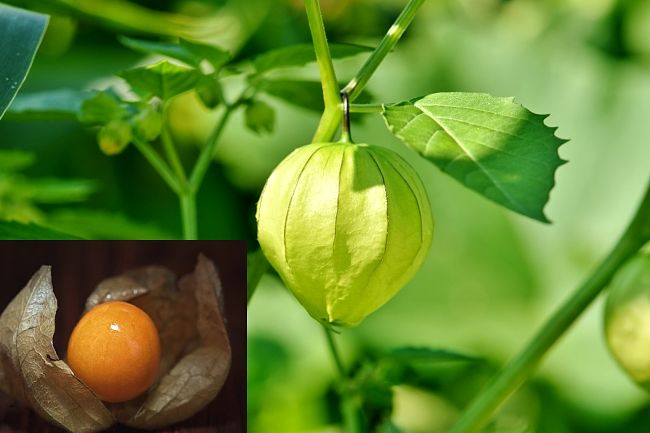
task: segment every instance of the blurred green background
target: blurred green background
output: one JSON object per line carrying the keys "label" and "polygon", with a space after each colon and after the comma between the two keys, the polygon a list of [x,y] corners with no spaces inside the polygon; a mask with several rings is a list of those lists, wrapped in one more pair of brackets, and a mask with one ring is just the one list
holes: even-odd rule
{"label": "blurred green background", "polygon": [[[443,432],[496,369],[520,349],[551,312],[598,263],[618,237],[634,209],[647,182],[650,163],[650,5],[647,0],[429,0],[397,48],[382,65],[368,86],[377,103],[397,101],[439,91],[477,91],[515,98],[536,113],[552,113],[547,123],[559,126],[558,135],[571,140],[559,150],[568,163],[559,169],[546,213],[554,223],[546,226],[504,210],[466,189],[405,148],[387,132],[379,115],[369,115],[353,126],[354,139],[392,147],[414,165],[426,183],[436,223],[433,247],[421,272],[393,300],[358,327],[339,335],[347,364],[357,366],[395,346],[446,347],[486,359],[480,364],[419,365],[420,375],[394,389],[394,423],[407,433]],[[49,121],[25,122],[6,117],[0,124],[0,148],[32,152],[33,162],[0,174],[0,217],[37,222],[64,230],[73,227],[87,237],[110,238],[179,237],[180,223],[176,200],[133,147],[112,159],[99,152],[93,132],[74,122]],[[272,274],[265,276],[250,303],[248,325],[248,388],[249,432],[337,432],[338,416],[333,382],[334,366],[327,351],[323,332]],[[602,302],[597,302],[548,355],[536,376],[505,407],[489,431],[555,433],[650,432],[650,400],[622,372],[608,354],[602,336]],[[318,121],[317,115],[271,98],[267,100],[277,111],[275,133],[259,136],[246,129],[240,112],[230,121],[198,198],[200,238],[247,239],[255,249],[254,205],[264,181],[276,164],[294,148],[308,142]],[[54,1],[13,3],[56,13],[22,93],[60,88],[89,89],[120,82],[111,75],[144,60],[117,43],[115,33],[137,34],[148,29],[124,27]],[[249,0],[226,2],[191,1],[139,2],[146,7],[215,19],[215,31],[205,38],[230,49],[239,60],[275,47],[310,41],[301,0]],[[322,0],[330,40],[375,45],[406,1],[387,0]],[[170,121],[186,162],[193,160],[216,115],[201,108],[193,94],[178,98]],[[91,180],[91,184],[63,195],[57,204],[40,199],[32,192],[50,178]],[[349,79],[363,62],[363,55],[335,63],[340,79]],[[314,65],[285,74],[317,77]]]}

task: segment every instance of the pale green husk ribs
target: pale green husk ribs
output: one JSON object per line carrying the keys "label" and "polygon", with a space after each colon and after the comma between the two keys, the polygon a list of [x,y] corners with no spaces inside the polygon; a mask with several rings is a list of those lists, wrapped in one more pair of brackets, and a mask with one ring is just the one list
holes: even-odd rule
{"label": "pale green husk ribs", "polygon": [[297,149],[278,165],[266,183],[257,207],[258,239],[266,257],[309,314],[319,321],[335,325],[354,326],[389,300],[410,280],[420,267],[430,247],[433,231],[433,222],[430,205],[423,184],[415,170],[399,155],[387,149],[369,145],[340,142],[310,144]]}

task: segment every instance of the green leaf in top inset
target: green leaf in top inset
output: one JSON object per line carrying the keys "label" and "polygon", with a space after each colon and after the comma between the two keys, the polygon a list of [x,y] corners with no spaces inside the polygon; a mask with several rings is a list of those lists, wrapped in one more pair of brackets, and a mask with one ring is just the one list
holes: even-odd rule
{"label": "green leaf in top inset", "polygon": [[[253,65],[259,74],[276,69],[300,66],[316,61],[314,50],[312,44],[298,44],[273,50],[259,55],[253,59]],[[330,54],[333,59],[339,59],[353,56],[372,51],[372,48],[359,45],[349,44],[330,44]]]}
{"label": "green leaf in top inset", "polygon": [[127,115],[127,111],[122,105],[118,97],[110,91],[102,91],[95,94],[81,103],[81,106],[78,112],[78,118],[80,122],[88,124],[104,124],[116,119],[121,119]]}
{"label": "green leaf in top inset", "polygon": [[[317,81],[292,79],[263,79],[259,81],[259,90],[267,94],[280,99],[295,106],[318,112],[323,112],[324,106],[321,83]],[[355,101],[359,103],[368,103],[372,98],[368,91],[363,91]]]}
{"label": "green leaf in top inset", "polygon": [[2,117],[22,85],[31,65],[36,52],[40,44],[48,22],[48,16],[0,4],[0,119]]}
{"label": "green leaf in top inset", "polygon": [[454,93],[434,93],[420,99],[384,106],[383,114],[388,127],[393,134],[414,150],[460,182],[491,200],[509,209],[542,222],[549,222],[543,211],[554,183],[555,170],[565,162],[558,154],[558,148],[567,141],[554,136],[557,128],[548,127],[544,123],[546,116],[533,113],[517,103],[512,98],[498,97],[480,93]]}
{"label": "green leaf in top inset", "polygon": [[122,72],[118,75],[125,79],[131,86],[152,96],[156,96],[164,100],[168,99],[179,94],[192,89],[201,78],[202,74],[196,68],[189,68],[174,64],[167,61],[162,61],[153,65],[127,70]]}
{"label": "green leaf in top inset", "polygon": [[134,50],[147,54],[160,54],[180,61],[194,67],[199,67],[203,60],[207,60],[215,69],[218,69],[226,63],[230,58],[230,54],[226,51],[216,46],[198,43],[182,39],[178,42],[165,42],[137,39],[122,36],[119,39],[122,44]]}

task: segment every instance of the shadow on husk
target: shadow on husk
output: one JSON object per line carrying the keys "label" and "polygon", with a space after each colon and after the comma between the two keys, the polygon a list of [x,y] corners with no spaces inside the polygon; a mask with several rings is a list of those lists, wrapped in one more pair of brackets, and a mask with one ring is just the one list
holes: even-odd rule
{"label": "shadow on husk", "polygon": [[87,300],[86,310],[102,302],[124,300],[140,307],[151,316],[159,330],[161,342],[161,362],[158,377],[148,392],[136,399],[120,404],[104,404],[72,372],[64,361],[59,360],[52,343],[57,302],[52,289],[50,266],[42,266],[7,307],[0,317],[0,389],[15,399],[31,407],[45,419],[74,433],[89,433],[103,430],[117,422],[134,427],[149,429],[164,426],[189,418],[205,406],[217,395],[224,383],[230,367],[231,351],[223,316],[222,288],[215,267],[209,259],[200,255],[194,271],[178,280],[172,272],[160,266],[152,266],[131,271],[102,281]]}

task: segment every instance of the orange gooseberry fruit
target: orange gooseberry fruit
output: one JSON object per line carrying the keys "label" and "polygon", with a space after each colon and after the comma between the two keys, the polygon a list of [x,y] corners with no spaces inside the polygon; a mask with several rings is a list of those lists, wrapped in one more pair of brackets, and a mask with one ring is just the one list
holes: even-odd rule
{"label": "orange gooseberry fruit", "polygon": [[160,360],[160,344],[158,332],[154,323],[146,312],[128,302],[116,301],[97,305],[86,313],[74,328],[69,341],[67,354],[68,364],[76,376],[95,392],[100,399],[107,402],[124,402],[139,396],[153,384],[158,371]]}

